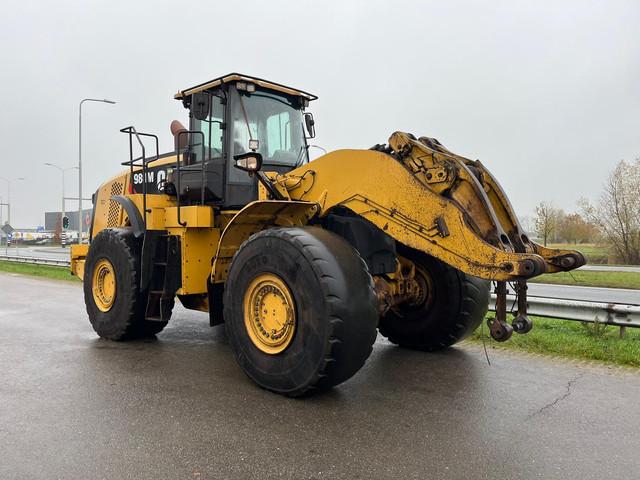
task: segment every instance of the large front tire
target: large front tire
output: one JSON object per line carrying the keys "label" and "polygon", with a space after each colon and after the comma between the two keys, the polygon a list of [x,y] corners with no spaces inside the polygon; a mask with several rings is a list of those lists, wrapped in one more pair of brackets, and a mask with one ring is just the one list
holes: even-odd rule
{"label": "large front tire", "polygon": [[467,275],[460,271],[431,256],[401,246],[398,250],[400,254],[414,263],[416,267],[416,276],[427,292],[419,305],[402,305],[391,310],[380,319],[379,332],[393,343],[406,347],[429,351],[434,351],[446,348],[464,339],[478,327],[485,317],[488,307],[491,282]]}
{"label": "large front tire", "polygon": [[120,341],[152,336],[158,333],[167,325],[166,321],[150,321],[145,319],[147,293],[139,291],[140,271],[140,257],[141,243],[129,228],[111,228],[100,231],[91,242],[85,265],[83,284],[86,308],[92,327],[101,338]]}
{"label": "large front tire", "polygon": [[241,247],[233,259],[225,287],[224,300],[224,315],[227,334],[239,364],[248,376],[263,388],[291,396],[298,396],[312,391],[327,389],[348,379],[360,369],[372,351],[378,318],[373,282],[365,263],[351,245],[335,234],[317,227],[275,228],[262,231],[252,236]]}

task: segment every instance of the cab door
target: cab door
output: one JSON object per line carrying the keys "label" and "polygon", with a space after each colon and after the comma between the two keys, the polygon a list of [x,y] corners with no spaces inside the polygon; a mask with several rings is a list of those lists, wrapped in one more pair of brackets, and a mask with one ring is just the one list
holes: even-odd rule
{"label": "cab door", "polygon": [[258,198],[257,177],[235,168],[234,156],[248,152],[258,144],[257,151],[263,156],[263,170],[285,173],[308,161],[307,146],[304,132],[302,111],[300,109],[299,99],[256,88],[253,92],[240,92],[233,86],[229,86],[229,126],[227,152],[225,207],[237,208],[243,206]]}

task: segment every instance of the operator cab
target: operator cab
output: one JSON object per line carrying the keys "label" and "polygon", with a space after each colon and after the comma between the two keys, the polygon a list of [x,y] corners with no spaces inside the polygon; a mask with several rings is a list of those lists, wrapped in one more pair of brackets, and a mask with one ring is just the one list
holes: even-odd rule
{"label": "operator cab", "polygon": [[314,137],[313,116],[303,110],[317,97],[308,93],[278,84],[249,76],[233,73],[180,92],[174,96],[189,110],[189,130],[173,129],[177,150],[182,160],[180,171],[180,197],[183,204],[202,202],[228,208],[242,207],[258,198],[256,176],[236,168],[234,157],[251,152],[258,152],[262,157],[263,170],[285,173],[309,161],[307,138]]}

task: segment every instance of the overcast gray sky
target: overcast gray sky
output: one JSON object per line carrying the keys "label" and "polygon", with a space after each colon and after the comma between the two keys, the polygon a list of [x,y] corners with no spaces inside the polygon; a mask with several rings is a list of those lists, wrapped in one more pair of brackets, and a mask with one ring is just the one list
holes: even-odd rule
{"label": "overcast gray sky", "polygon": [[[27,178],[12,185],[12,223],[20,227],[42,225],[45,211],[59,209],[61,182],[59,172],[42,164],[50,161],[66,167],[77,165],[78,103],[83,97],[114,98],[118,105],[85,104],[83,128],[84,188],[90,194],[103,181],[117,173],[128,156],[126,138],[117,129],[129,125],[161,135],[163,151],[172,147],[168,125],[173,118],[186,120],[186,111],[172,97],[176,91],[235,70],[314,92],[321,98],[311,105],[317,122],[317,143],[328,149],[365,148],[384,142],[395,129],[435,137],[456,153],[483,160],[501,182],[519,214],[528,216],[539,201],[546,200],[571,211],[580,196],[596,198],[604,178],[619,159],[631,159],[640,154],[640,1],[465,2],[461,1],[189,1],[3,1],[0,18],[1,176]],[[68,196],[77,195],[77,174],[67,173]],[[6,200],[6,182],[0,182],[0,195]]]}

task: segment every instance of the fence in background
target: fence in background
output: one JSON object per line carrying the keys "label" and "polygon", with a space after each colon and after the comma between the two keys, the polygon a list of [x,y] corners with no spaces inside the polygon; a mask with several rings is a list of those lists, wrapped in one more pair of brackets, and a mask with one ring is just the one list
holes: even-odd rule
{"label": "fence in background", "polygon": [[[552,298],[528,296],[528,315],[537,316],[584,322],[612,325],[620,327],[620,335],[623,336],[625,327],[640,327],[640,306],[632,305],[593,302]],[[495,312],[495,295],[492,294],[489,309]],[[515,296],[508,295],[507,302],[515,302]]]}
{"label": "fence in background", "polygon": [[4,252],[0,252],[0,260],[8,261],[12,262],[21,263],[41,265],[47,265],[63,267],[70,267],[70,261],[68,260],[46,258],[42,258],[29,256],[9,255],[5,255]]}

